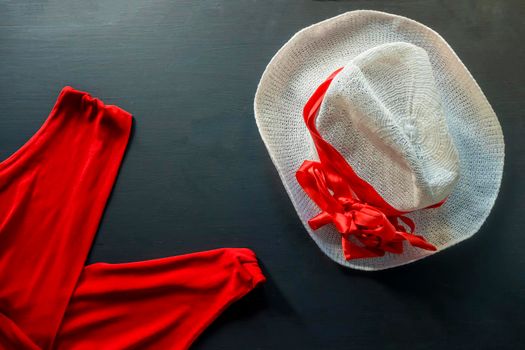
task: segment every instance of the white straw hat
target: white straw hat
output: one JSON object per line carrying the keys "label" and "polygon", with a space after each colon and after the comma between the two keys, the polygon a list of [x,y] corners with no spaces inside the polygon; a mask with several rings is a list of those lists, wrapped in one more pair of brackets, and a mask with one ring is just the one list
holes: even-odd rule
{"label": "white straw hat", "polygon": [[[407,18],[375,11],[352,11],[324,21],[299,31],[276,54],[266,68],[258,87],[254,104],[256,121],[263,140],[300,218],[311,236],[325,254],[341,265],[362,270],[379,270],[406,264],[442,250],[470,237],[479,230],[493,206],[500,188],[504,159],[504,139],[497,117],[476,82],[454,52],[441,36],[426,26]],[[319,143],[327,142],[342,159],[349,171],[341,176],[352,195],[344,196],[333,188],[331,173],[334,169],[320,149]],[[380,224],[395,229],[398,239],[390,245],[382,234],[373,234],[377,223],[363,229],[362,222],[379,215],[389,219]],[[345,210],[337,213],[322,207],[312,194],[317,191],[334,198],[336,205]],[[367,187],[371,197],[362,197],[360,185]],[[316,115],[307,128],[308,113]],[[412,221],[416,231],[405,229]],[[366,215],[361,223],[354,215]],[[323,140],[314,142],[316,131]],[[307,189],[308,184],[324,188]]]}

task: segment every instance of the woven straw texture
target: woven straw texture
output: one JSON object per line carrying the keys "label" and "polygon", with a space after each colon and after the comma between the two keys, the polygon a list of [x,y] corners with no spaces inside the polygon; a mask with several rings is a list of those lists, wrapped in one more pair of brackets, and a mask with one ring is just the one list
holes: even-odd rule
{"label": "woven straw texture", "polygon": [[272,59],[262,76],[255,98],[255,115],[259,131],[298,214],[310,235],[325,254],[341,265],[362,270],[380,270],[405,264],[435,253],[405,245],[404,254],[387,254],[383,257],[345,261],[341,247],[341,236],[331,224],[312,232],[306,222],[320,211],[296,182],[295,173],[304,160],[316,160],[317,156],[302,117],[302,108],[313,92],[332,72],[341,67],[346,67],[332,82],[321,107],[317,123],[320,133],[344,156],[360,177],[364,178],[392,205],[401,210],[413,210],[422,208],[448,198],[441,208],[419,210],[408,215],[416,222],[416,233],[422,235],[440,251],[470,237],[479,230],[494,204],[501,182],[504,158],[503,134],[495,113],[472,76],[442,37],[424,25],[403,17],[375,11],[352,11],[303,29],[288,41]]}

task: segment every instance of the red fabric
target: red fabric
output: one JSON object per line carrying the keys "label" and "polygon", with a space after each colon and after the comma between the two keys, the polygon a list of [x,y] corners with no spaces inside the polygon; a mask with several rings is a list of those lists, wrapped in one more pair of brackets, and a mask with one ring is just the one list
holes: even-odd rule
{"label": "red fabric", "polygon": [[131,115],[118,107],[107,105],[85,93],[66,87],[61,93],[52,111],[41,129],[20,149],[0,164],[0,349],[119,349],[135,347],[142,349],[185,349],[222,310],[264,280],[253,252],[247,249],[223,249],[149,261],[124,264],[103,264],[84,265],[106,203],[116,177],[129,137],[132,120]]}
{"label": "red fabric", "polygon": [[[335,76],[344,68],[340,68],[330,75],[316,90],[307,102],[303,111],[304,120],[312,138],[319,157],[319,162],[306,160],[296,174],[297,180],[306,193],[322,209],[321,213],[309,220],[310,227],[314,230],[332,222],[342,237],[342,248],[346,260],[378,257],[382,256],[387,252],[398,254],[403,253],[403,241],[407,241],[413,246],[423,249],[435,251],[436,247],[426,241],[424,237],[414,234],[415,224],[411,219],[405,216],[406,212],[399,211],[386,202],[370,184],[358,176],[340,153],[320,135],[316,127],[316,119],[321,105],[328,88]],[[443,205],[444,201],[428,207],[433,208]]]}

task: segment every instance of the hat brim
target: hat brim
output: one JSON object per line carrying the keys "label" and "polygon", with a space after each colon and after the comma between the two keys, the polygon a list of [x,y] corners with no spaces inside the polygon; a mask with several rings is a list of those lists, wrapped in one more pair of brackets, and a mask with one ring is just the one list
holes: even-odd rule
{"label": "hat brim", "polygon": [[302,109],[315,88],[335,70],[344,66],[359,54],[375,46],[393,42],[409,42],[426,50],[432,65],[449,129],[459,154],[461,175],[458,183],[444,205],[438,208],[422,210],[409,214],[416,224],[416,231],[437,247],[439,252],[470,237],[478,231],[490,212],[498,195],[502,177],[504,160],[504,141],[502,131],[496,115],[476,82],[452,49],[441,36],[429,28],[417,22],[400,16],[374,11],[364,10],[349,12],[308,27],[295,34],[274,56],[264,71],[257,90],[254,103],[255,118],[264,143],[299,216],[310,236],[327,256],[341,265],[362,270],[381,270],[410,263],[435,253],[406,245],[403,254],[386,254],[381,258],[346,260],[341,249],[341,236],[331,224],[314,231],[310,228],[307,221],[318,213],[319,209],[306,195],[295,179],[295,174],[304,160],[316,158],[310,137],[302,118]]}

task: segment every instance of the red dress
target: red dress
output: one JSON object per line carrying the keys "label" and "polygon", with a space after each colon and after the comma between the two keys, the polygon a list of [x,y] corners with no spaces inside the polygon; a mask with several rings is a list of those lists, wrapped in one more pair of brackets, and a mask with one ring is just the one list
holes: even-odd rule
{"label": "red dress", "polygon": [[85,267],[85,262],[118,171],[129,137],[132,121],[131,115],[118,107],[107,105],[86,93],[66,87],[60,94],[52,111],[42,127],[25,145],[0,164],[0,349],[186,349],[214,318],[231,303],[244,295],[264,280],[254,253],[248,249],[229,248],[148,261],[120,264],[96,263]]}

